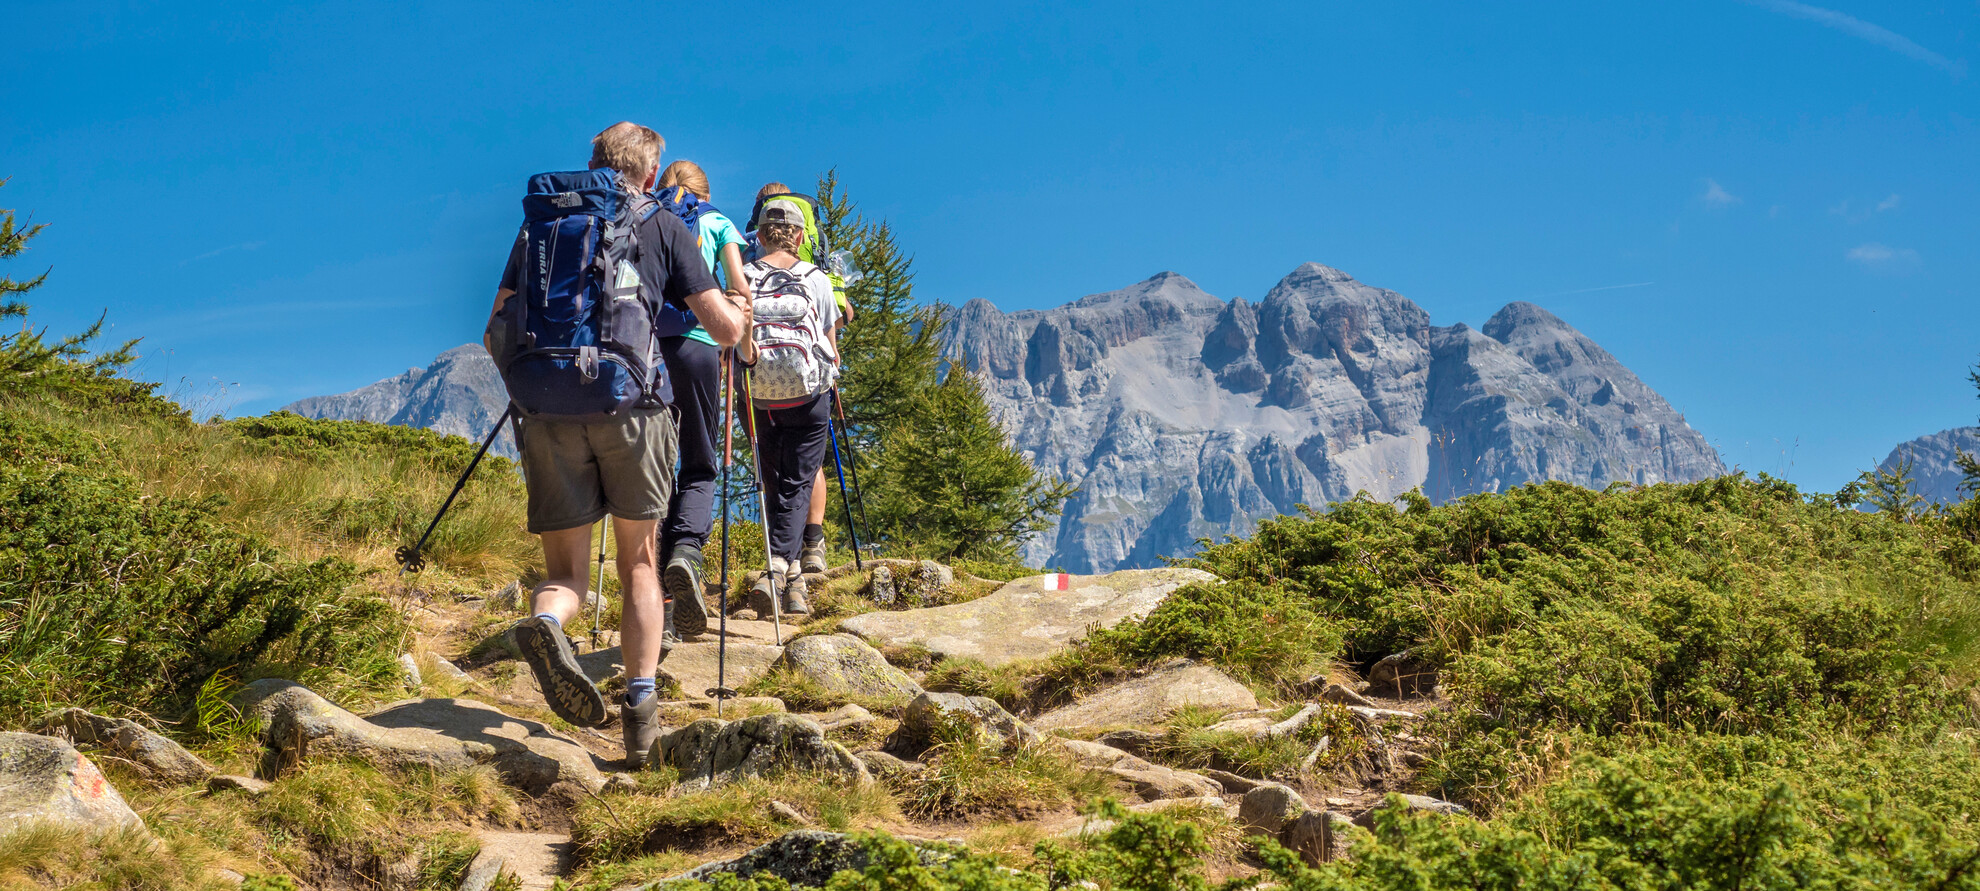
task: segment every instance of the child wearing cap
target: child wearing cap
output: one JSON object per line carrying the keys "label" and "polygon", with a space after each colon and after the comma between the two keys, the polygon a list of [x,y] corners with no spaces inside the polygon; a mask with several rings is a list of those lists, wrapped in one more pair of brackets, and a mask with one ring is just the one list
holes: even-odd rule
{"label": "child wearing cap", "polygon": [[[807,238],[805,214],[798,200],[771,197],[762,204],[755,221],[763,255],[742,269],[756,304],[754,336],[739,344],[738,359],[754,368],[772,343],[787,354],[797,343],[813,353],[817,372],[800,391],[756,389],[751,407],[769,557],[767,571],[751,591],[751,605],[761,615],[778,608],[786,614],[808,614],[800,557],[812,491],[830,445],[831,385],[836,382],[838,359],[836,331],[840,316],[831,281],[822,269],[798,256]],[[801,296],[806,304],[793,314],[790,303]],[[773,591],[782,603],[772,604]]]}

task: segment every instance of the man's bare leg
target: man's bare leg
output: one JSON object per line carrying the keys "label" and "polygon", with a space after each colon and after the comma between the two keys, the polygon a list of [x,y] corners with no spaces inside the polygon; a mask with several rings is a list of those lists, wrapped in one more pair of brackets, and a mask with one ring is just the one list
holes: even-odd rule
{"label": "man's bare leg", "polygon": [[619,543],[616,564],[623,593],[623,608],[620,624],[622,655],[627,678],[655,678],[662,655],[664,624],[664,608],[658,577],[656,535],[658,520],[626,520],[614,517],[612,521],[615,541]]}

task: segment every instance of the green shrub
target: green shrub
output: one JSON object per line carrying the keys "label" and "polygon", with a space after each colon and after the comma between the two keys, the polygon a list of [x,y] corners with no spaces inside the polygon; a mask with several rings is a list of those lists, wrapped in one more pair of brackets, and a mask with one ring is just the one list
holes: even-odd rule
{"label": "green shrub", "polygon": [[256,537],[218,523],[212,501],[147,497],[138,483],[77,433],[22,412],[0,411],[0,725],[17,725],[55,703],[127,712],[139,709],[175,717],[186,711],[201,684],[217,671],[273,664],[292,665],[321,677],[333,672],[371,680],[387,677],[402,623],[396,611],[376,597],[347,593],[358,578],[351,564],[334,558],[305,563],[287,561]]}

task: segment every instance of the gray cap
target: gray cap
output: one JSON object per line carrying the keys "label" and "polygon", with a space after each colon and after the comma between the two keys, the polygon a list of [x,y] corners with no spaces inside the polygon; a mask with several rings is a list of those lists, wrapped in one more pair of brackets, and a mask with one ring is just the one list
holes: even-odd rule
{"label": "gray cap", "polygon": [[763,207],[758,220],[758,226],[774,223],[785,223],[803,228],[805,224],[803,212],[796,200],[778,200],[772,197]]}

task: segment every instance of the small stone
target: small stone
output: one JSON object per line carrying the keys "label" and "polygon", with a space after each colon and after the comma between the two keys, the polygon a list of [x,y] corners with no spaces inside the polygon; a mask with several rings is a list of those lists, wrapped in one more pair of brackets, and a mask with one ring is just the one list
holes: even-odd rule
{"label": "small stone", "polygon": [[463,683],[469,683],[473,680],[467,673],[450,661],[437,655],[431,655],[431,659],[436,673],[451,680]]}
{"label": "small stone", "polygon": [[769,804],[768,808],[773,815],[786,822],[799,826],[810,826],[813,822],[790,805],[778,800],[772,800]]}
{"label": "small stone", "polygon": [[410,689],[417,691],[422,685],[422,673],[418,661],[412,653],[404,653],[397,658],[396,664],[400,672],[401,678]]}
{"label": "small stone", "polygon": [[130,763],[152,781],[165,784],[194,785],[202,783],[214,773],[213,768],[175,742],[130,720],[97,715],[80,708],[63,708],[47,714],[39,724],[40,732],[59,737],[79,745],[99,747],[112,756]]}
{"label": "small stone", "polygon": [[1102,771],[1123,782],[1145,801],[1184,798],[1200,798],[1221,796],[1223,789],[1217,782],[1198,774],[1157,765],[1142,769],[1133,769],[1121,767],[1107,768]]}
{"label": "small stone", "polygon": [[869,578],[869,582],[865,594],[870,600],[883,606],[893,606],[899,598],[894,580],[893,571],[890,566],[883,564],[874,568]]}
{"label": "small stone", "polygon": [[1266,782],[1257,785],[1242,797],[1237,822],[1246,829],[1276,839],[1288,823],[1307,810],[1305,802],[1295,790],[1283,784]]}
{"label": "small stone", "polygon": [[818,722],[828,731],[845,729],[872,723],[878,719],[870,711],[856,704],[849,704],[817,717]]}
{"label": "small stone", "polygon": [[1270,718],[1259,716],[1248,716],[1222,720],[1205,728],[1206,732],[1234,734],[1247,737],[1258,737],[1266,735],[1274,724]]}
{"label": "small stone", "polygon": [[505,858],[498,854],[484,850],[470,863],[467,873],[459,887],[459,891],[489,891],[500,878],[506,864]]}
{"label": "small stone", "polygon": [[206,788],[210,794],[232,791],[238,791],[253,797],[259,797],[272,790],[272,783],[251,777],[232,775],[215,775],[207,781]]}
{"label": "small stone", "polygon": [[901,596],[913,606],[923,606],[936,599],[939,594],[954,582],[954,574],[951,568],[935,561],[923,559],[918,563],[899,587]]}

